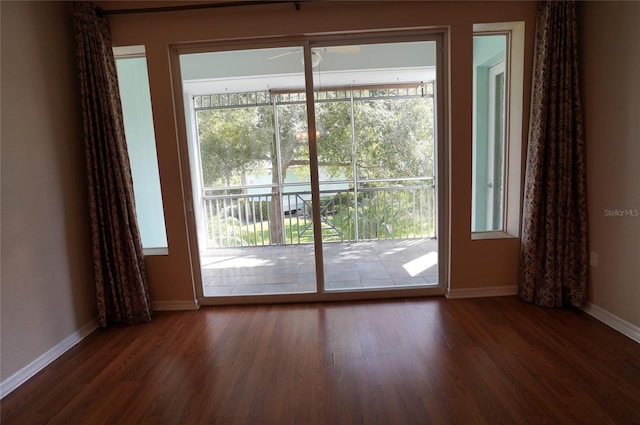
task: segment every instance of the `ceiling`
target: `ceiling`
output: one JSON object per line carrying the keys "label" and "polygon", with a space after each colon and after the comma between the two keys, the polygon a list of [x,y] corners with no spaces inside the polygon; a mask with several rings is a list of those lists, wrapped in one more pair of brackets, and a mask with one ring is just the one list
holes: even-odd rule
{"label": "ceiling", "polygon": [[[303,50],[301,46],[260,49],[252,49],[180,55],[184,92],[189,95],[243,92],[276,89],[304,89],[304,80]],[[314,88],[373,84],[430,81],[435,79],[436,50],[434,42],[403,42],[401,43],[385,43],[340,47],[320,47],[313,49],[315,55],[319,53],[321,60],[314,69]]]}

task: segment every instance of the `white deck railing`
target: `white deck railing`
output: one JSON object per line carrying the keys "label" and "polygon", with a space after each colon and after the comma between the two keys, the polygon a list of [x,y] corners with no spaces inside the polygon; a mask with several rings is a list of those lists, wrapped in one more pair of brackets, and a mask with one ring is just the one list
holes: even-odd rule
{"label": "white deck railing", "polygon": [[[371,186],[345,190],[320,190],[322,240],[326,242],[340,242],[421,238],[435,238],[436,205],[435,200],[435,188],[432,178],[411,179],[410,185],[394,186],[386,184],[395,180],[366,182]],[[311,193],[307,191],[287,191],[278,194],[275,187],[270,191],[264,188],[262,193],[226,193],[221,189],[208,189],[202,199],[205,223],[209,248],[300,244],[313,242],[313,230]],[[375,187],[374,184],[385,184],[385,187]],[[236,191],[243,190],[247,192],[247,188],[235,188]],[[281,207],[277,208],[274,202],[279,202]]]}

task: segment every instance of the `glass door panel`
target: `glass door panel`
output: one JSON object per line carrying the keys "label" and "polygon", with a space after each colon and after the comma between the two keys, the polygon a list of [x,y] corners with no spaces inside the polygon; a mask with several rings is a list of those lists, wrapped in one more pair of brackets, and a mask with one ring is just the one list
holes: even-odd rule
{"label": "glass door panel", "polygon": [[436,47],[435,41],[406,42],[325,46],[312,48],[320,185],[325,290],[391,289],[434,286],[438,284],[438,243],[436,239],[436,132],[435,127]]}
{"label": "glass door panel", "polygon": [[503,61],[489,68],[489,105],[488,112],[489,116],[488,123],[489,130],[487,156],[488,161],[487,170],[487,229],[497,230],[503,228],[504,173],[505,163],[503,156],[505,151],[504,141],[505,137],[505,113],[506,97],[505,88],[506,84],[505,75],[505,63]]}
{"label": "glass door panel", "polygon": [[306,293],[316,292],[315,260],[310,211],[310,188],[307,120],[304,93],[305,81],[301,46],[187,54],[179,55],[187,121],[190,125],[188,136],[195,216],[197,224],[204,297],[218,297]]}

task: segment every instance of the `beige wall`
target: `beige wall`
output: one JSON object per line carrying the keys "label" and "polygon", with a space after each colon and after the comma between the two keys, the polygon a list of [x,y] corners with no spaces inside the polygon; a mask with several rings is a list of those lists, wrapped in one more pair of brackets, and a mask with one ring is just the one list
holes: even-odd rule
{"label": "beige wall", "polygon": [[[471,240],[470,225],[471,220],[472,62],[472,32],[474,23],[510,21],[526,21],[525,81],[530,81],[536,2],[393,2],[331,2],[303,3],[298,12],[291,3],[248,8],[244,7],[172,13],[112,15],[110,19],[115,46],[141,44],[146,46],[157,143],[169,246],[169,256],[150,259],[148,268],[153,299],[157,302],[193,299],[193,276],[190,270],[183,191],[181,177],[172,92],[169,50],[172,44],[196,41],[216,41],[249,37],[290,36],[338,31],[422,27],[427,26],[443,28],[447,31],[450,56],[448,98],[451,119],[450,126],[451,173],[450,195],[451,199],[450,230],[451,234],[450,283],[452,290],[516,286],[520,247],[518,239],[488,240]],[[525,83],[524,116],[527,122],[530,85]],[[127,5],[120,2],[99,2],[105,8],[121,8]]]}
{"label": "beige wall", "polygon": [[1,7],[1,336],[1,380],[5,380],[93,320],[95,315],[81,132],[81,120],[70,7],[70,3],[2,2]]}
{"label": "beige wall", "polygon": [[[636,326],[640,326],[640,216],[635,215],[640,209],[640,24],[640,2],[580,2],[578,6],[581,44],[581,67],[588,162],[589,239],[591,251],[598,254],[597,266],[590,267],[590,302],[603,309]],[[617,217],[615,210],[623,215]]]}

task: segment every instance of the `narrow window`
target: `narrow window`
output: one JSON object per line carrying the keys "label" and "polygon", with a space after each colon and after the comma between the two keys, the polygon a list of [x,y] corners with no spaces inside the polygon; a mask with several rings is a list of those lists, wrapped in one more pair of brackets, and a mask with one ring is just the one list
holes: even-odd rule
{"label": "narrow window", "polygon": [[168,249],[157,159],[154,129],[146,60],[144,46],[128,46],[119,48],[114,48],[125,130],[136,203],[136,212],[144,251],[144,255],[162,255],[168,253]]}
{"label": "narrow window", "polygon": [[473,164],[471,229],[475,238],[493,238],[517,236],[519,231],[520,189],[522,129],[522,83],[524,23],[499,23],[475,25],[473,44]]}

